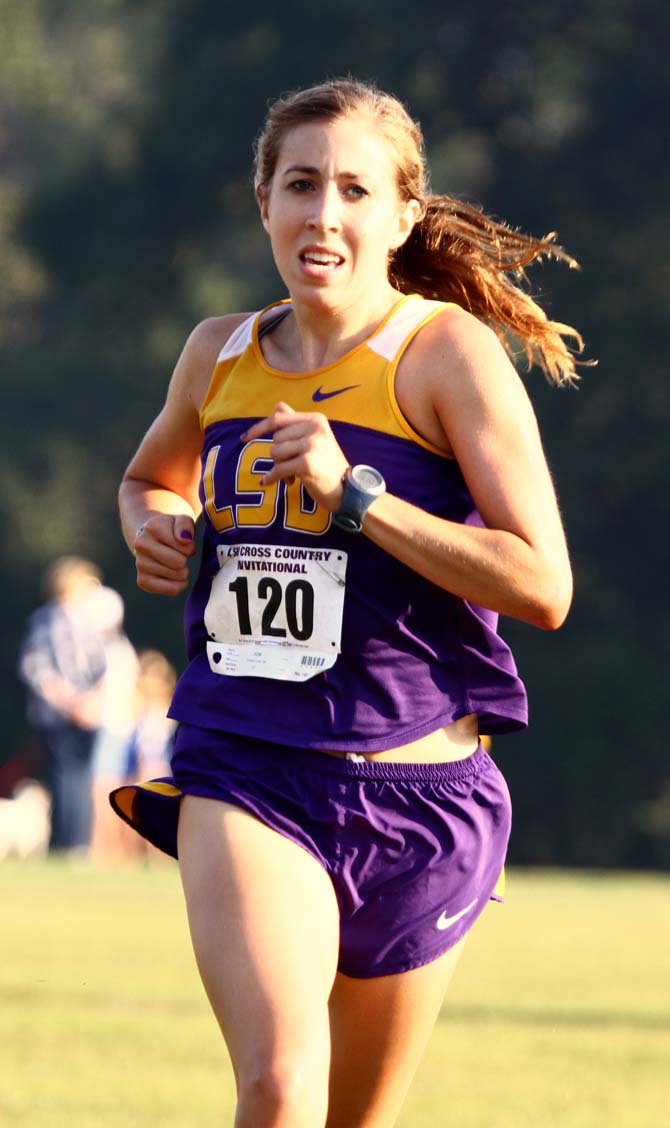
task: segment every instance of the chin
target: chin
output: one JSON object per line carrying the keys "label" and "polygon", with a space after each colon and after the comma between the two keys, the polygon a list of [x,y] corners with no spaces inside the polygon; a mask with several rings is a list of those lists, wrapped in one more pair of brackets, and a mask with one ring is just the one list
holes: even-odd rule
{"label": "chin", "polygon": [[294,285],[286,287],[292,300],[310,308],[327,310],[339,307],[342,303],[343,293],[333,286],[328,284],[309,284],[302,280]]}

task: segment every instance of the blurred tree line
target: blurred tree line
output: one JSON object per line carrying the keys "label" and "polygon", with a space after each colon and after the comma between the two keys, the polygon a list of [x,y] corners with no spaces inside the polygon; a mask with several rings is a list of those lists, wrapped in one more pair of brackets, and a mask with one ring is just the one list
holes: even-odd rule
{"label": "blurred tree line", "polygon": [[373,79],[402,97],[426,130],[434,189],[467,198],[536,235],[552,229],[583,266],[579,274],[554,266],[534,271],[534,289],[551,315],[580,327],[598,367],[585,370],[579,391],[548,389],[535,371],[527,377],[561,500],[576,572],[576,596],[568,624],[551,636],[507,620],[503,626],[530,690],[531,733],[498,740],[495,753],[509,778],[516,809],[513,862],[656,867],[670,857],[670,817],[663,814],[670,781],[660,728],[668,665],[667,563],[669,534],[663,485],[667,446],[668,157],[659,120],[668,90],[668,9],[662,0],[561,0],[553,6],[518,0],[494,7],[486,0],[446,6],[429,0],[409,14],[405,5],[343,0],[325,12],[308,0],[230,6],[205,0],[0,0],[0,360],[2,375],[0,430],[1,585],[5,626],[0,644],[4,738],[0,761],[16,754],[26,737],[14,664],[25,617],[39,599],[42,568],[59,553],[79,552],[96,560],[127,601],[127,630],[137,645],[158,645],[181,665],[181,605],[139,594],[116,520],[116,488],[124,466],[164,395],[167,378],[185,337],[199,318],[233,309],[254,309],[282,295],[250,189],[251,145],[271,96],[342,72]]}

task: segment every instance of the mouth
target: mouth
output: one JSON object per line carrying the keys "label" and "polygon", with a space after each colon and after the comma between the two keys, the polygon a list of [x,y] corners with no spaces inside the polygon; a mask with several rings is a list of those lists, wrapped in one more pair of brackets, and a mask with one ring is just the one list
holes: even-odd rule
{"label": "mouth", "polygon": [[336,269],[344,263],[344,257],[335,252],[324,249],[307,247],[299,255],[301,263],[308,272],[328,273]]}

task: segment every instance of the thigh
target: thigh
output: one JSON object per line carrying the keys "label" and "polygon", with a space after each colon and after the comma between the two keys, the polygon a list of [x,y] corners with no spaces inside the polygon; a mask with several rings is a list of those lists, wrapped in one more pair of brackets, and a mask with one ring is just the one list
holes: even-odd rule
{"label": "thigh", "polygon": [[297,1059],[318,1055],[327,1074],[329,1046],[328,1000],[335,974],[339,942],[339,917],[331,880],[319,862],[303,849],[239,808],[220,801],[187,795],[182,801],[179,824],[179,860],[195,954],[202,980],[227,1044],[237,1078],[270,1067],[273,1059]]}
{"label": "thigh", "polygon": [[464,943],[458,945],[436,960],[422,967],[401,974],[362,979],[337,975],[330,1002],[331,1046],[330,1100],[327,1128],[392,1128],[397,1117],[433,1028]]}

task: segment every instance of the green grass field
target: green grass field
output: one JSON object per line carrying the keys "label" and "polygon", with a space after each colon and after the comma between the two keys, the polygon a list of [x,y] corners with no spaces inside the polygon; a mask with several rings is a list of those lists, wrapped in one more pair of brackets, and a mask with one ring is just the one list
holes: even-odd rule
{"label": "green grass field", "polygon": [[[667,1128],[670,1124],[670,880],[661,876],[513,871],[509,877],[507,905],[490,905],[471,937],[398,1128]],[[2,906],[0,938],[0,1124],[48,1128],[140,1128],[208,1128],[232,1124],[233,1089],[225,1050],[199,984],[189,943],[175,864],[109,870],[47,862],[0,863]]]}

